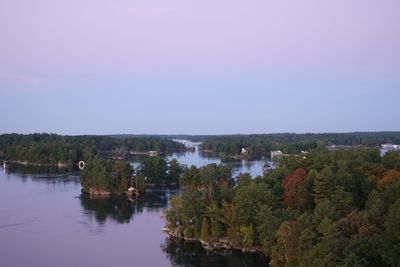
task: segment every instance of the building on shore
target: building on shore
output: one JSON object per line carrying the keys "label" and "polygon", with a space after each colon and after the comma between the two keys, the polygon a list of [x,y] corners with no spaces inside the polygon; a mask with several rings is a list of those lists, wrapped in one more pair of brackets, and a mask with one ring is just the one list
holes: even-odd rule
{"label": "building on shore", "polygon": [[400,150],[400,145],[394,144],[382,144],[381,147],[382,149],[395,150]]}
{"label": "building on shore", "polygon": [[158,152],[156,151],[150,151],[149,150],[148,155],[152,157],[158,156]]}
{"label": "building on shore", "polygon": [[400,152],[400,145],[394,144],[382,144],[381,146],[380,153],[381,151],[381,156],[382,156],[387,153],[387,152],[392,151]]}
{"label": "building on shore", "polygon": [[278,159],[283,157],[284,155],[282,151],[278,150],[276,151],[271,151],[271,159]]}

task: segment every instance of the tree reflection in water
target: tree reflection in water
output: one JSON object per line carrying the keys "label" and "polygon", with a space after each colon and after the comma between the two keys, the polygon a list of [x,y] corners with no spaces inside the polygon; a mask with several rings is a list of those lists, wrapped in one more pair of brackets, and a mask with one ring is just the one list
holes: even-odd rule
{"label": "tree reflection in water", "polygon": [[24,175],[40,175],[52,177],[52,176],[57,175],[59,176],[62,175],[79,174],[79,170],[73,166],[65,167],[61,167],[49,165],[27,165],[15,163],[7,163],[6,165],[6,169],[7,173],[10,173]]}
{"label": "tree reflection in water", "polygon": [[263,266],[267,266],[267,259],[262,254],[242,253],[237,251],[229,252],[211,252],[204,249],[199,242],[187,242],[168,237],[165,242],[160,248],[167,254],[167,256],[174,266],[195,267],[221,267],[225,266],[240,267],[244,266],[248,267]]}
{"label": "tree reflection in water", "polygon": [[129,223],[133,218],[135,214],[141,213],[145,210],[148,212],[157,212],[167,207],[170,195],[175,193],[175,191],[169,190],[157,190],[148,190],[145,194],[141,195],[136,199],[133,199],[126,196],[120,196],[100,197],[93,198],[86,194],[82,194],[80,197],[81,205],[85,210],[86,215],[90,217],[94,217],[99,224],[104,224],[108,218],[120,223]]}

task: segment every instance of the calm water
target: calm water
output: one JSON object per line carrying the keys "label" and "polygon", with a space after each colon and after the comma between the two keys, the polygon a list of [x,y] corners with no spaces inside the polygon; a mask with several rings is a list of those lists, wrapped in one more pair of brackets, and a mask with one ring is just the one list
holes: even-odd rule
{"label": "calm water", "polygon": [[[175,153],[167,156],[168,160],[175,158],[182,164],[189,166],[194,165],[200,167],[210,164],[214,163],[218,164],[222,163],[221,159],[214,155],[199,152],[199,147],[200,143],[195,143],[190,141],[184,140],[174,140],[180,142],[181,142],[190,147],[194,147],[196,152]],[[251,174],[254,177],[258,175],[262,175],[263,173],[264,166],[267,161],[263,160],[248,161],[246,160],[242,160],[238,161],[224,162],[223,163],[231,166],[234,174],[235,175],[246,172]],[[139,160],[143,157],[132,157],[132,165],[136,168],[139,164]],[[267,163],[272,164],[271,161]]]}
{"label": "calm water", "polygon": [[[174,190],[153,190],[136,200],[124,198],[92,199],[81,196],[78,175],[58,174],[53,170],[51,174],[34,175],[10,170],[5,173],[0,167],[0,266],[8,267],[19,266],[61,267],[66,266],[147,266],[151,267],[174,266],[266,266],[265,260],[260,255],[236,253],[221,255],[207,252],[197,243],[184,243],[172,240],[161,231],[165,221],[162,217],[172,195],[179,192]],[[176,158],[189,163],[189,157],[198,158],[195,152]]]}

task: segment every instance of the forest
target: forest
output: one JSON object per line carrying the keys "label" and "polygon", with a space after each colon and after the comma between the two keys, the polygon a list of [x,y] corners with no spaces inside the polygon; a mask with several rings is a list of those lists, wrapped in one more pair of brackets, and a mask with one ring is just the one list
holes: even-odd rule
{"label": "forest", "polygon": [[80,174],[80,182],[82,186],[82,192],[89,193],[92,195],[112,194],[121,195],[127,192],[128,188],[133,185],[133,169],[129,163],[124,161],[117,161],[105,160],[98,156],[89,159],[84,168]]}
{"label": "forest", "polygon": [[99,155],[88,159],[83,170],[80,174],[80,180],[83,192],[95,195],[109,194],[116,195],[121,195],[126,193],[129,187],[133,187],[137,189],[139,193],[145,193],[146,186],[153,185],[159,186],[162,185],[178,185],[183,168],[175,158],[169,161],[162,157],[146,157],[141,163],[139,167],[135,170],[127,161],[117,160],[111,160],[103,159]]}
{"label": "forest", "polygon": [[206,247],[215,248],[222,244],[234,248],[261,251],[269,258],[272,267],[291,266],[400,266],[400,187],[400,154],[392,151],[381,156],[377,149],[360,148],[350,150],[330,151],[323,149],[312,150],[305,157],[291,156],[281,159],[277,168],[264,176],[252,177],[248,174],[243,174],[231,179],[231,171],[228,166],[211,164],[201,168],[194,167],[186,168],[180,178],[185,192],[179,196],[174,196],[166,215],[168,233],[181,238],[201,240]]}
{"label": "forest", "polygon": [[246,149],[248,157],[254,159],[269,156],[271,150],[280,150],[288,154],[297,154],[304,150],[308,150],[333,145],[356,146],[375,147],[385,143],[400,143],[400,132],[358,132],[354,133],[331,133],[317,134],[313,133],[299,134],[284,133],[280,134],[236,135],[214,136],[204,137],[204,141],[201,146],[202,150],[219,154],[222,156],[234,156],[241,153],[242,148]]}
{"label": "forest", "polygon": [[183,144],[166,139],[152,136],[140,136],[121,138],[106,136],[65,136],[53,134],[30,134],[26,135],[20,134],[4,134],[0,136],[0,158],[11,161],[27,162],[37,164],[41,164],[56,165],[60,163],[66,165],[71,165],[80,160],[87,160],[91,157],[98,154],[106,154],[109,156],[115,155],[121,157],[125,157],[130,151],[147,152],[152,150],[163,154],[167,153],[187,151]]}
{"label": "forest", "polygon": [[159,157],[147,157],[143,160],[141,162],[137,172],[138,176],[143,176],[147,184],[158,185],[156,186],[165,185],[179,185],[180,179],[181,174],[183,170],[183,166],[175,159],[168,161],[163,157],[157,156]]}

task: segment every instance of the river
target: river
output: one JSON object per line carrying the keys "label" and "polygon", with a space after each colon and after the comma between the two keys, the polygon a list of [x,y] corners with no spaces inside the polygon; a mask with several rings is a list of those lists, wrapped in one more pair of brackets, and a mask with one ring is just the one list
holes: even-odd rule
{"label": "river", "polygon": [[[221,254],[207,252],[197,243],[185,243],[173,240],[161,231],[165,223],[163,216],[169,204],[170,197],[179,191],[168,189],[150,190],[136,200],[130,200],[126,198],[114,198],[92,199],[82,196],[78,173],[60,173],[54,170],[46,174],[37,174],[27,173],[11,167],[0,173],[0,266],[8,267],[21,266],[44,267],[85,266],[141,266],[146,267],[185,266],[266,266],[265,258],[257,254],[248,254],[237,252]],[[219,163],[218,158],[203,157],[197,152],[170,155],[185,164],[201,166],[211,162]],[[263,164],[259,163],[235,166],[235,172],[248,171],[253,174],[260,174],[263,168],[256,170]]]}
{"label": "river", "polygon": [[[265,163],[272,165],[274,164],[270,161],[262,160],[243,160],[223,162],[221,160],[218,156],[207,153],[203,153],[199,150],[199,146],[201,143],[192,142],[187,140],[174,140],[182,143],[189,147],[193,147],[196,151],[191,151],[179,153],[174,153],[166,156],[169,161],[174,158],[178,160],[180,164],[187,166],[196,165],[194,166],[201,167],[211,163],[220,164],[222,163],[232,166],[233,175],[237,175],[241,173],[250,173],[253,177],[264,174],[263,173]],[[139,161],[144,156],[136,156],[132,158],[132,164],[135,168],[139,165]]]}

